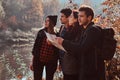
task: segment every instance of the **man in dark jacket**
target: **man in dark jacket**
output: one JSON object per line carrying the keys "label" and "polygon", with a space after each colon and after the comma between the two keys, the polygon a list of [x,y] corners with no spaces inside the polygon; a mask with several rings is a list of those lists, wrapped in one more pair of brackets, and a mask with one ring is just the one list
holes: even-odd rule
{"label": "man in dark jacket", "polygon": [[[65,54],[65,52],[61,50],[59,50],[60,57],[59,55],[60,58],[59,59],[61,68],[63,72],[64,78],[64,80],[78,80],[78,72],[77,67],[78,69],[78,64],[77,59],[73,56],[72,56],[69,54]],[[60,29],[59,34],[59,36],[63,38],[64,39],[72,41],[75,40],[75,39],[78,34],[77,35],[78,29],[80,32],[79,28],[80,29],[78,24],[75,24],[77,25],[73,28],[72,26],[69,26],[69,18],[72,12],[72,10],[68,8],[64,8],[66,9],[62,9],[61,12],[61,18],[60,19],[62,24],[63,24]],[[73,30],[74,28],[75,32]]]}
{"label": "man in dark jacket", "polygon": [[[96,47],[97,49],[98,45],[100,45],[102,41],[101,40],[102,36],[101,29],[97,27],[95,27],[93,21],[92,23],[93,16],[94,18],[94,13],[92,9],[88,7],[84,6],[86,7],[81,7],[79,10],[78,21],[79,19],[79,24],[84,27],[84,29],[78,43],[74,43],[68,40],[65,40],[59,37],[57,39],[58,43],[62,45],[63,45],[63,46],[68,53],[73,53],[71,54],[77,56],[77,57],[79,61],[79,70],[78,68],[79,72],[79,80],[100,80],[101,77],[99,73],[100,73],[99,66],[97,65],[98,63],[96,62],[98,62],[96,51]],[[102,63],[104,63],[103,61]]]}

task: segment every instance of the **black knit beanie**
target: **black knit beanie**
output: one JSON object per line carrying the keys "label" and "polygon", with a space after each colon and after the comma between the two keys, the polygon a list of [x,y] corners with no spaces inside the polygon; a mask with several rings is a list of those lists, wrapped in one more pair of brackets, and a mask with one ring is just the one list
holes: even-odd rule
{"label": "black knit beanie", "polygon": [[53,22],[54,27],[55,26],[57,22],[57,17],[59,16],[55,15],[48,15],[50,16],[46,16]]}

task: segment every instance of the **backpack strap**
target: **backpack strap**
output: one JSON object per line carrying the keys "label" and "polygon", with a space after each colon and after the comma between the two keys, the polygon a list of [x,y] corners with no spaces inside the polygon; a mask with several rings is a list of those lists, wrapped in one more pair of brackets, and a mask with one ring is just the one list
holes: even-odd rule
{"label": "backpack strap", "polygon": [[63,24],[60,28],[59,33],[60,36],[65,26]]}
{"label": "backpack strap", "polygon": [[93,27],[97,28],[99,31],[102,31],[102,28],[101,27],[94,24]]}

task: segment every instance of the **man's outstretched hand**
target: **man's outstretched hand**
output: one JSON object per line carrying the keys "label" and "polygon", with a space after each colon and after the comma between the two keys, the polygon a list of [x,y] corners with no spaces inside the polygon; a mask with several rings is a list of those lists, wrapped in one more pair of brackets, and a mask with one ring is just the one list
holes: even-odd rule
{"label": "man's outstretched hand", "polygon": [[60,37],[56,37],[56,42],[57,40],[58,44],[62,45],[64,39]]}

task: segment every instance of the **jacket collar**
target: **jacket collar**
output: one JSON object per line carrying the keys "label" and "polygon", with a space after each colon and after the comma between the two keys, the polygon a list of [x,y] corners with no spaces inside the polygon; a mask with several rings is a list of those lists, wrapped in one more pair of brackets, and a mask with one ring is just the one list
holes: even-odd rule
{"label": "jacket collar", "polygon": [[94,25],[94,22],[90,22],[92,23],[89,23],[87,27]]}
{"label": "jacket collar", "polygon": [[93,24],[94,26],[94,22],[90,22],[92,23],[89,23],[85,30],[92,26]]}

